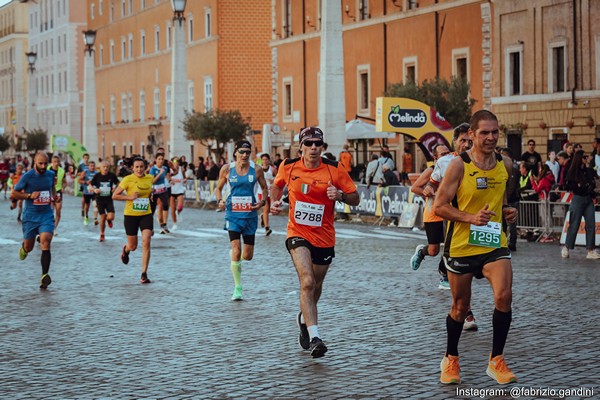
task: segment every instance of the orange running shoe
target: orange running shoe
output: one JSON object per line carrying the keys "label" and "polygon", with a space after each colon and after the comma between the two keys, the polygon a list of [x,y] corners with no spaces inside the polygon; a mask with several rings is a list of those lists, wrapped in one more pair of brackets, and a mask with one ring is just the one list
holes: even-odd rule
{"label": "orange running shoe", "polygon": [[441,370],[440,382],[444,384],[460,384],[460,374],[459,357],[457,356],[447,355],[449,356],[444,356],[440,366]]}
{"label": "orange running shoe", "polygon": [[517,378],[507,365],[503,357],[503,355],[499,355],[493,358],[492,359],[490,354],[490,360],[486,371],[487,375],[496,380],[500,384],[517,383]]}

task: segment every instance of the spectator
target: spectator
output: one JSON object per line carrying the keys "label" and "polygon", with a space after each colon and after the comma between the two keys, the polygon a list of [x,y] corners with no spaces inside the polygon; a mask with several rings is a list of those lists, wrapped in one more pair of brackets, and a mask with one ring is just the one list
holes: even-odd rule
{"label": "spectator", "polygon": [[554,176],[555,180],[555,182],[558,182],[559,176],[560,166],[557,160],[556,159],[556,155],[555,151],[550,151],[548,155],[548,159],[545,164],[547,165]]}
{"label": "spectator", "polygon": [[278,169],[282,161],[283,161],[280,154],[278,153],[276,153],[273,162],[274,166]]}
{"label": "spectator", "polygon": [[367,165],[366,174],[366,178],[367,189],[373,183],[377,185],[382,182],[382,172],[379,176],[377,173],[381,168],[378,155],[372,153],[371,160]]}
{"label": "spectator", "polygon": [[[514,159],[510,148],[504,148],[499,152],[504,156],[510,158],[513,162],[513,167],[512,171],[508,171],[509,175],[506,192],[507,198],[507,205],[518,210],[519,210],[519,202],[520,198],[519,187],[519,180],[521,175],[519,169],[519,164]],[[517,231],[517,221],[507,224],[509,236],[508,237],[508,246],[509,250],[516,251]]]}
{"label": "spectator", "polygon": [[210,158],[209,159],[209,166],[207,176],[207,180],[210,181],[217,181],[219,177],[219,175],[220,167],[214,163],[212,157]]}
{"label": "spectator", "polygon": [[570,204],[569,225],[565,245],[561,251],[561,256],[568,259],[570,255],[569,251],[574,248],[577,233],[583,216],[585,223],[587,259],[600,259],[600,254],[595,249],[595,213],[593,200],[595,196],[595,173],[583,163],[584,152],[580,150],[575,153],[571,166],[567,172],[566,183],[567,189],[573,193],[572,199]]}
{"label": "spectator", "polygon": [[409,148],[405,146],[404,153],[402,157],[402,172],[400,175],[400,180],[403,185],[407,185],[410,181],[409,180],[409,173],[413,173],[413,162],[412,155]]}
{"label": "spectator", "polygon": [[574,144],[569,142],[566,142],[563,146],[563,150],[567,153],[568,157],[572,160],[573,159],[574,149]]}
{"label": "spectator", "polygon": [[527,167],[525,162],[522,160],[519,166],[520,176],[519,185],[521,197],[521,200],[534,201],[538,201],[538,196],[533,190],[531,181],[532,172]]}
{"label": "spectator", "polygon": [[591,154],[591,168],[594,169],[597,175],[600,176],[600,138],[596,138],[594,141],[593,146],[593,150]]}
{"label": "spectator", "polygon": [[343,149],[340,153],[339,156],[339,160],[342,165],[346,171],[350,174],[351,174],[353,165],[353,158],[350,152],[349,151],[349,147],[348,143],[343,145]]}
{"label": "spectator", "polygon": [[196,170],[196,178],[201,181],[202,181],[206,180],[207,176],[207,170],[205,165],[205,161],[203,157],[198,157],[198,166]]}
{"label": "spectator", "polygon": [[565,190],[566,182],[566,174],[570,167],[571,161],[569,155],[564,151],[562,151],[557,154],[557,161],[560,165],[559,176],[558,182],[557,182],[559,190]]}
{"label": "spectator", "polygon": [[[384,164],[382,168],[383,170],[383,181],[379,185],[383,187],[388,186],[396,186],[400,184],[396,176],[387,164]],[[391,217],[392,221],[389,226],[398,226],[398,217]]]}
{"label": "spectator", "polygon": [[532,172],[533,175],[537,175],[539,171],[539,168],[542,163],[542,159],[540,154],[535,151],[536,143],[532,138],[528,142],[528,149],[522,154],[521,159],[525,164],[528,170]]}
{"label": "spectator", "polygon": [[531,184],[532,188],[538,195],[540,200],[545,200],[548,196],[548,194],[555,183],[555,179],[553,174],[548,165],[544,164],[541,168],[537,176],[532,176],[531,180]]}

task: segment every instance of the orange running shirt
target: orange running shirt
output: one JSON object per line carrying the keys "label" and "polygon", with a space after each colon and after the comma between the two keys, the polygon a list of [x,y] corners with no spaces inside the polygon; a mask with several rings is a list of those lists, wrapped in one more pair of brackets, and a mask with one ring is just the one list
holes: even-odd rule
{"label": "orange running shirt", "polygon": [[306,168],[301,158],[283,160],[273,183],[282,189],[287,184],[289,193],[289,216],[287,237],[301,237],[307,240],[315,247],[327,248],[335,245],[334,212],[335,201],[329,200],[326,193],[329,182],[337,188],[347,194],[355,192],[356,186],[343,166],[338,162],[322,159],[320,166],[315,169]]}
{"label": "orange running shirt", "polygon": [[344,151],[339,154],[340,162],[349,173],[351,172],[352,168],[352,155],[347,151]]}

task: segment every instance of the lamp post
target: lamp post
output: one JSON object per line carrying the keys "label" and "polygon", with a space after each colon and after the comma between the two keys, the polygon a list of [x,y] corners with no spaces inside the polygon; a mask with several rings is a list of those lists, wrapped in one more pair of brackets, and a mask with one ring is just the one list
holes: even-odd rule
{"label": "lamp post", "polygon": [[35,71],[35,63],[37,59],[37,53],[32,51],[25,53],[27,60],[28,64],[29,80],[28,88],[29,96],[27,103],[27,130],[31,130],[35,124],[34,115],[34,100],[35,88],[33,74]]}
{"label": "lamp post", "polygon": [[96,37],[96,30],[86,30],[82,32],[85,47],[84,52],[84,81],[83,122],[82,144],[86,149],[90,156],[91,160],[98,160],[98,150],[96,104],[96,91],[95,82],[94,59],[94,45]]}
{"label": "lamp post", "polygon": [[172,7],[174,12],[173,21],[172,71],[171,82],[172,82],[171,91],[170,135],[169,139],[171,155],[181,156],[184,155],[189,159],[190,148],[185,138],[184,133],[180,126],[184,118],[184,110],[187,106],[186,102],[187,96],[187,76],[186,57],[184,13],[186,5],[186,0],[171,0]]}

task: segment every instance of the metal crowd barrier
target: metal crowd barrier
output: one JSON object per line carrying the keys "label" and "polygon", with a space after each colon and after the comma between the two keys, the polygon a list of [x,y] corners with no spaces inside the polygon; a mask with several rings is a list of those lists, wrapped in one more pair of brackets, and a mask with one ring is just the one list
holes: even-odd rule
{"label": "metal crowd barrier", "polygon": [[[541,233],[540,237],[552,235],[554,233],[561,232],[563,228],[565,220],[568,214],[568,210],[570,202],[570,193],[563,191],[553,191],[545,199],[537,200],[521,200],[519,203],[519,213],[517,223],[517,229],[536,230]],[[536,193],[532,191],[524,191],[523,198]]]}

